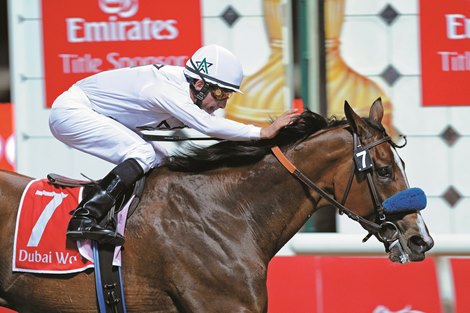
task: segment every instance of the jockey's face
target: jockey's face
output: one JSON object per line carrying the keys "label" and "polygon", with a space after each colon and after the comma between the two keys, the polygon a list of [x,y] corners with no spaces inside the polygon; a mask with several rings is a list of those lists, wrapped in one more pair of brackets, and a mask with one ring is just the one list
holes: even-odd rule
{"label": "jockey's face", "polygon": [[202,109],[208,113],[211,114],[217,110],[219,109],[223,109],[227,106],[226,105],[228,99],[220,100],[215,100],[211,93],[210,92],[202,102],[201,109]]}
{"label": "jockey's face", "polygon": [[[226,99],[218,100],[216,99],[213,92],[208,92],[207,96],[203,99],[201,106],[201,110],[202,109],[208,113],[211,114],[217,110],[219,109],[223,109],[226,107],[227,101],[230,96],[222,97]],[[198,80],[195,85],[196,89],[196,90],[200,90],[204,84],[203,80]]]}

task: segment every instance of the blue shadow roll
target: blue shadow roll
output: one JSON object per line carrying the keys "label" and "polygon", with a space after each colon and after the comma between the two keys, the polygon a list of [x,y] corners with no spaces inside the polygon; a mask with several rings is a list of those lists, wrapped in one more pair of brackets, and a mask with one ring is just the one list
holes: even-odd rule
{"label": "blue shadow roll", "polygon": [[409,188],[398,193],[385,200],[382,205],[386,213],[390,213],[390,214],[421,210],[425,208],[427,203],[426,195],[422,189],[418,188]]}

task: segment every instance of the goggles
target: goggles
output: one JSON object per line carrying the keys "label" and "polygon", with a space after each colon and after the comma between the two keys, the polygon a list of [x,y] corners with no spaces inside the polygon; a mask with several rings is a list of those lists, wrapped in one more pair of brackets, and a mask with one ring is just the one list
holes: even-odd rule
{"label": "goggles", "polygon": [[233,92],[232,90],[224,88],[222,88],[216,85],[210,85],[209,89],[211,94],[213,98],[219,101],[222,101],[227,99],[230,98]]}

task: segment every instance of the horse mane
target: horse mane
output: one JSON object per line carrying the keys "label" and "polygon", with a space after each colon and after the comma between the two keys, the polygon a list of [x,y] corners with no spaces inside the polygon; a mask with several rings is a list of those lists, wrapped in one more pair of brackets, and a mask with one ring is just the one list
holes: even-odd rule
{"label": "horse mane", "polygon": [[308,110],[301,114],[289,125],[283,128],[275,138],[250,141],[223,141],[207,147],[192,146],[185,152],[179,152],[164,159],[161,166],[173,171],[190,172],[201,172],[222,167],[236,167],[254,163],[259,161],[270,152],[270,148],[274,146],[288,146],[304,140],[311,135],[321,130],[347,124],[346,119],[339,120],[334,117],[327,119],[320,115]]}

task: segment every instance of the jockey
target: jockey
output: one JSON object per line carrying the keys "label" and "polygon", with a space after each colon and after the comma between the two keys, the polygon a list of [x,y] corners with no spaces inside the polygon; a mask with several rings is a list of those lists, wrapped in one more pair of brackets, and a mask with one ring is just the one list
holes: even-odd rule
{"label": "jockey", "polygon": [[190,127],[207,135],[229,140],[251,140],[272,138],[297,115],[295,110],[287,111],[271,124],[263,128],[240,123],[213,115],[214,111],[225,106],[233,92],[240,92],[240,87],[243,77],[242,67],[238,59],[224,47],[214,45],[200,47],[187,62],[185,67],[155,64],[104,71],[78,81],[56,99],[51,109],[49,121],[50,130],[56,138],[69,146],[118,165],[98,183],[95,193],[85,196],[74,212],[67,229],[67,236],[72,240],[90,239],[105,243],[120,245],[124,243],[124,239],[112,226],[104,227],[99,224],[121,195],[133,184],[151,169],[158,166],[166,154],[165,148],[157,143],[144,141],[141,130],[172,129],[186,127]]}

